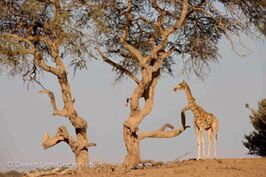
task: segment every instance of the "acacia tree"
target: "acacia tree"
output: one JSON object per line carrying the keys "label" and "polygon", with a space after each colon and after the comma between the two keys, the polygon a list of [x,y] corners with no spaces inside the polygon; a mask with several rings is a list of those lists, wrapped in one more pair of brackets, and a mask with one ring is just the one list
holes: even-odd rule
{"label": "acacia tree", "polygon": [[[72,0],[2,0],[0,4],[1,9],[0,14],[0,63],[3,69],[8,69],[11,75],[22,75],[24,80],[37,83],[44,89],[39,92],[49,96],[51,105],[53,109],[53,115],[67,118],[75,128],[76,138],[72,137],[68,132],[65,126],[58,127],[57,133],[51,137],[49,133],[45,133],[42,145],[45,150],[61,142],[67,143],[75,155],[78,167],[83,167],[88,165],[88,148],[96,144],[88,142],[87,129],[88,125],[86,120],[79,115],[75,108],[70,85],[69,86],[68,75],[65,64],[70,57],[70,64],[74,66],[74,70],[81,69],[86,67],[85,57],[89,57],[90,53],[89,49],[91,42],[89,36],[83,34],[89,30],[83,26],[88,24],[81,23],[84,16],[82,1]],[[40,80],[40,74],[43,72],[49,73],[56,77],[59,84],[61,91],[63,103],[63,107],[59,109],[53,92],[44,88]],[[87,17],[88,8],[85,13]]]}
{"label": "acacia tree", "polygon": [[[224,36],[230,40],[230,35],[238,35],[239,31],[244,29],[244,26],[235,10],[242,12],[237,3],[228,1],[202,0],[126,0],[101,0],[97,9],[98,16],[94,20],[100,30],[100,42],[97,51],[106,63],[110,64],[114,69],[116,73],[116,81],[123,79],[126,76],[137,84],[131,96],[128,100],[130,103],[130,113],[123,125],[123,131],[124,141],[127,152],[123,164],[125,168],[134,168],[137,164],[142,162],[140,155],[140,150],[139,143],[146,138],[165,138],[176,137],[186,129],[185,122],[180,129],[166,130],[167,127],[174,128],[171,124],[166,124],[159,130],[139,132],[139,125],[152,110],[154,103],[154,94],[158,81],[163,73],[169,74],[173,73],[172,67],[180,55],[184,63],[184,68],[193,71],[196,75],[201,77],[210,62],[217,60],[219,56],[217,44],[220,39]],[[144,106],[140,105],[141,100],[144,100]],[[226,13],[221,9],[227,9]]]}

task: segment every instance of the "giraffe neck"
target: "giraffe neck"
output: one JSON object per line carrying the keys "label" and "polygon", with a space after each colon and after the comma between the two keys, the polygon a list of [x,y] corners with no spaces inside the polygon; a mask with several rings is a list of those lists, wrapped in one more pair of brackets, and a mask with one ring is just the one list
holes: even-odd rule
{"label": "giraffe neck", "polygon": [[196,105],[195,104],[195,98],[193,97],[190,89],[188,85],[185,90],[186,96],[188,100],[188,104]]}

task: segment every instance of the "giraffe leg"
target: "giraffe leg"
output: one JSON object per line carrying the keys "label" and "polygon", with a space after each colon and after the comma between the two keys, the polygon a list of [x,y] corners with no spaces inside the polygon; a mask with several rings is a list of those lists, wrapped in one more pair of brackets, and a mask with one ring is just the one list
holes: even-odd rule
{"label": "giraffe leg", "polygon": [[213,133],[214,137],[214,159],[216,159],[216,149],[217,135],[217,131],[216,131]]}
{"label": "giraffe leg", "polygon": [[201,159],[200,158],[200,132],[197,128],[196,130],[197,140],[197,160]]}
{"label": "giraffe leg", "polygon": [[208,142],[208,146],[207,159],[210,159],[210,150],[212,142],[212,130],[210,129],[207,130]]}
{"label": "giraffe leg", "polygon": [[202,150],[203,156],[202,156],[204,160],[206,157],[205,152],[205,148],[204,135],[204,130],[201,130],[201,140]]}
{"label": "giraffe leg", "polygon": [[216,120],[213,124],[213,128],[212,126],[213,131],[213,135],[214,137],[213,136],[214,142],[214,159],[216,159],[216,144],[217,140],[218,128],[218,123],[217,119],[214,120]]}

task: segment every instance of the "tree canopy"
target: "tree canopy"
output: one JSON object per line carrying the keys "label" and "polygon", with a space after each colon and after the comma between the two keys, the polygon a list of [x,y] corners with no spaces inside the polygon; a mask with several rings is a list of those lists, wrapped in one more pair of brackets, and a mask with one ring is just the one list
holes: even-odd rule
{"label": "tree canopy", "polygon": [[89,24],[89,19],[84,23],[84,17],[88,18],[89,9],[84,7],[83,1],[76,0],[17,0],[4,0],[0,2],[0,55],[1,67],[9,68],[10,74],[27,74],[36,77],[41,70],[39,67],[35,67],[38,61],[34,61],[32,56],[38,52],[42,54],[47,62],[52,65],[57,63],[53,58],[56,58],[48,45],[53,45],[59,48],[59,54],[64,60],[68,55],[70,59],[68,63],[74,67],[74,70],[86,68],[86,60],[92,57],[90,47],[93,42],[93,38],[91,38],[92,30]]}
{"label": "tree canopy", "polygon": [[[95,21],[98,22],[102,33],[100,43],[109,57],[113,58],[118,61],[120,65],[134,74],[138,74],[141,69],[140,63],[133,59],[140,55],[144,58],[151,56],[149,60],[143,62],[151,62],[155,63],[154,54],[159,51],[158,55],[168,52],[166,59],[164,60],[162,69],[164,72],[172,74],[172,66],[177,60],[177,55],[183,58],[184,67],[190,71],[194,71],[200,77],[210,62],[215,61],[219,58],[218,42],[223,36],[230,40],[233,35],[239,35],[239,32],[251,29],[254,23],[260,30],[264,28],[265,14],[265,4],[261,1],[229,1],[199,0],[187,1],[163,0],[154,0],[132,1],[132,7],[129,9],[127,1],[107,0],[101,2],[101,12]],[[126,72],[116,69],[117,73],[118,79],[123,77]],[[186,11],[182,19],[180,17]],[[247,17],[245,19],[242,14]]]}

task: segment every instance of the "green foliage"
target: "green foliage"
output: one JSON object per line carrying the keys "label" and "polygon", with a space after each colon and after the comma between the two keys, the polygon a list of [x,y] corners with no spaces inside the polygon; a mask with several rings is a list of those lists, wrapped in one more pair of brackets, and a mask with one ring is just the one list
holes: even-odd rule
{"label": "green foliage", "polygon": [[[258,104],[258,110],[256,111],[252,109],[251,108],[252,114],[251,116],[250,114],[250,119],[253,126],[255,130],[250,133],[251,134],[245,135],[245,140],[243,143],[245,147],[249,149],[249,150],[248,154],[255,155],[259,156],[266,157],[266,99],[262,99]],[[247,107],[249,108],[248,104]]]}
{"label": "green foliage", "polygon": [[[251,29],[253,23],[261,27],[265,24],[265,8],[262,8],[265,4],[260,1],[252,2],[252,0],[246,1],[212,0],[208,1],[200,0],[189,1],[188,11],[185,23],[168,38],[168,43],[163,50],[176,49],[174,53],[165,60],[161,69],[168,74],[172,74],[174,65],[178,58],[183,60],[185,70],[196,74],[197,76],[202,77],[209,69],[209,63],[217,61],[220,57],[218,43],[222,37],[229,39],[233,35],[238,36],[240,32],[246,31]],[[101,0],[95,13],[101,13],[93,18],[95,20],[101,33],[101,47],[105,49],[106,54],[134,74],[139,74],[141,67],[138,63],[134,61],[134,57],[120,44],[120,39],[127,25],[127,1],[109,0]],[[159,17],[159,11],[152,4],[151,0],[132,1],[133,5],[132,12],[132,19],[129,25],[129,33],[126,39],[127,43],[134,47],[144,56],[149,56],[153,48],[161,44],[162,37],[156,25]],[[157,0],[158,7],[165,13],[162,19],[161,27],[166,30],[170,28],[180,17],[183,1],[167,0]],[[117,78],[123,78],[123,72],[116,70]],[[244,14],[245,18],[237,15]],[[245,5],[248,4],[247,10]]]}
{"label": "green foliage", "polygon": [[260,33],[264,35],[265,38],[266,34],[266,0],[221,0],[219,0],[225,4],[234,16],[238,16],[238,18],[242,19],[242,22],[246,17],[246,25],[250,27],[250,26],[254,25],[254,26]]}
{"label": "green foliage", "polygon": [[[23,75],[35,64],[32,53],[26,51],[32,48],[28,43],[32,43],[36,49],[35,53],[40,52],[48,64],[57,65],[51,55],[51,47],[40,38],[46,38],[54,43],[59,42],[59,56],[65,59],[66,57],[70,58],[69,65],[74,67],[74,71],[86,68],[87,59],[93,57],[92,52],[92,46],[95,42],[95,38],[92,37],[93,30],[90,24],[91,20],[88,14],[90,7],[84,4],[82,0],[60,0],[56,1],[46,0],[2,0],[0,3],[1,12],[0,13],[0,52],[1,68],[6,69],[13,75]],[[83,22],[85,16],[87,20]],[[38,67],[37,70],[42,71]],[[6,35],[13,35],[12,37]]]}

